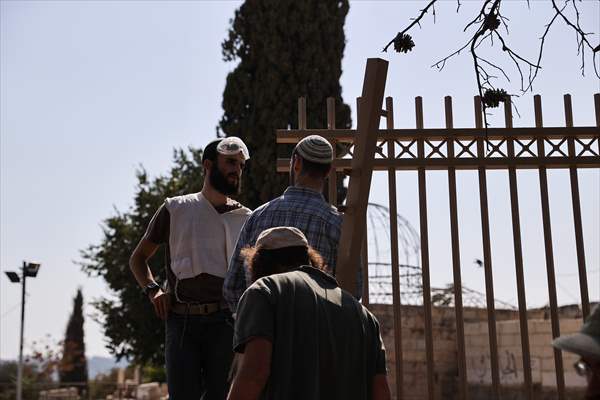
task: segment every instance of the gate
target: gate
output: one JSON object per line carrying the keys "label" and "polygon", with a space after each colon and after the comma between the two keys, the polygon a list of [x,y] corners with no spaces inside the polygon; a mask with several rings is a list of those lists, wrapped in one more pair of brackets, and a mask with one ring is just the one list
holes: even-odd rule
{"label": "gate", "polygon": [[[486,296],[492,394],[493,399],[500,399],[500,383],[488,205],[486,170],[499,169],[508,171],[510,197],[524,388],[526,399],[533,400],[533,388],[529,337],[516,171],[520,169],[537,169],[539,178],[552,337],[560,335],[548,192],[547,169],[558,168],[569,169],[582,314],[585,319],[590,311],[577,168],[600,168],[600,94],[594,94],[596,127],[574,127],[570,94],[564,96],[565,127],[543,127],[541,96],[534,96],[535,127],[513,128],[511,98],[504,100],[505,128],[483,128],[482,105],[479,96],[474,98],[475,128],[453,128],[452,97],[445,97],[445,129],[424,129],[423,105],[421,97],[415,98],[416,129],[394,129],[393,98],[387,97],[382,111],[388,62],[380,59],[368,59],[361,97],[357,99],[357,129],[335,129],[334,99],[327,99],[328,129],[306,129],[306,99],[300,98],[298,105],[298,130],[277,130],[277,143],[294,143],[311,134],[318,134],[329,140],[335,150],[337,144],[345,145],[352,158],[338,158],[334,160],[328,188],[330,203],[336,204],[336,174],[350,175],[342,234],[338,256],[337,279],[345,289],[353,290],[358,266],[353,260],[357,260],[365,248],[367,203],[373,170],[388,171],[394,333],[395,377],[397,398],[402,399],[406,393],[403,383],[400,288],[399,273],[396,186],[396,170],[416,170],[418,175],[421,263],[428,398],[434,400],[434,365],[431,286],[430,281],[426,186],[426,170],[446,170],[448,175],[456,342],[458,385],[457,399],[468,398],[459,238],[459,225],[457,206],[456,170],[476,170],[478,174]],[[560,350],[553,349],[558,399],[565,399],[564,369]],[[363,302],[368,305],[368,268],[363,268],[365,288]],[[279,159],[277,165],[278,171],[287,172],[290,159]],[[386,129],[378,129],[382,116],[386,122]]]}

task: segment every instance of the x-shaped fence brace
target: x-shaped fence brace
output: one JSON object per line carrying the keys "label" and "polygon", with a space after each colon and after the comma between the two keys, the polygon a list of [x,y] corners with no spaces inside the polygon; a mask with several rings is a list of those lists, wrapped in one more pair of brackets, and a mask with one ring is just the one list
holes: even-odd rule
{"label": "x-shaped fence brace", "polygon": [[[565,148],[569,139],[574,140],[580,147],[579,151],[571,156],[577,158],[587,156],[598,157],[600,152],[592,147],[599,142],[598,138],[563,137],[558,139],[545,137],[541,137],[528,139],[509,137],[499,140],[486,140],[486,151],[483,158],[527,158],[538,157],[536,146],[540,140],[550,146],[545,151],[545,157],[562,157],[569,158],[568,149]],[[439,158],[477,158],[477,138],[469,140],[454,139],[450,135],[446,138],[439,140],[423,139],[428,148],[424,155],[424,159]],[[420,159],[414,149],[417,145],[417,139],[406,141],[395,139],[385,139],[378,142],[375,152],[376,158],[380,160],[386,160],[390,158],[386,151],[386,147],[389,141],[393,142],[399,149],[394,156],[395,160],[408,159]],[[347,143],[345,148],[346,152],[344,159],[349,159],[354,156],[354,143]],[[507,154],[506,147],[510,140],[517,145],[516,154],[512,157]],[[452,157],[448,157],[447,150],[450,141],[459,147],[459,151]]]}

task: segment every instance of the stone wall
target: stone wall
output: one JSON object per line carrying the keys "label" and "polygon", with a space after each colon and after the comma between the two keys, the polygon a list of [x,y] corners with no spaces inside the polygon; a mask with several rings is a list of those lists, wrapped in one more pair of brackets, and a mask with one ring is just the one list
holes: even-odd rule
{"label": "stone wall", "polygon": [[[555,360],[552,345],[551,324],[549,320],[529,320],[528,324],[530,347],[532,380],[534,384],[539,384],[544,387],[552,388],[556,386]],[[502,321],[497,323],[497,329],[500,381],[502,385],[519,385],[524,381],[523,373],[520,327],[518,319],[511,321]],[[478,384],[491,384],[490,358],[487,323],[465,323],[465,340],[469,350],[467,360],[467,377],[469,383]],[[576,374],[572,366],[578,360],[578,356],[564,351],[562,355],[565,383],[566,387],[585,387],[587,381]],[[561,319],[560,324],[560,334],[569,334],[577,332],[582,324],[582,319]]]}
{"label": "stone wall", "polygon": [[[404,388],[411,388],[404,391],[405,399],[422,399],[427,397],[427,365],[426,361],[425,328],[423,307],[417,306],[403,306],[401,310],[402,326],[403,379]],[[436,308],[432,309],[432,318],[435,372],[434,379],[436,398],[443,399],[451,398],[457,389],[456,377],[458,373],[456,361],[456,330],[454,309],[448,307]],[[395,371],[395,353],[393,319],[393,309],[392,305],[374,304],[369,307],[380,322],[382,336],[385,344],[388,361],[388,375],[393,396],[396,396]],[[481,321],[487,318],[486,310],[477,308],[464,308],[464,321]],[[513,310],[497,310],[497,320],[514,319],[519,315]]]}
{"label": "stone wall", "polygon": [[[402,328],[401,335],[402,343],[404,400],[426,399],[428,394],[424,315],[422,306],[401,306]],[[434,398],[439,399],[456,399],[458,388],[458,373],[456,341],[455,309],[448,307],[435,307],[432,311],[433,344],[434,352]],[[467,375],[471,399],[488,399],[491,380],[486,308],[464,308],[465,340],[467,359]],[[502,392],[511,399],[524,399],[520,386],[523,380],[518,312],[513,310],[496,310],[498,345]],[[551,345],[551,332],[548,309],[528,310],[530,344],[532,360],[532,369],[536,399],[551,398],[555,395],[555,380],[553,353]],[[387,304],[372,304],[369,308],[378,318],[387,353],[388,375],[393,397],[396,398],[395,360],[396,354],[394,342],[393,307]],[[561,334],[576,332],[581,326],[581,314],[576,306],[560,308]],[[565,381],[571,393],[579,393],[585,381],[574,373],[572,365],[578,358],[569,354],[563,354]]]}

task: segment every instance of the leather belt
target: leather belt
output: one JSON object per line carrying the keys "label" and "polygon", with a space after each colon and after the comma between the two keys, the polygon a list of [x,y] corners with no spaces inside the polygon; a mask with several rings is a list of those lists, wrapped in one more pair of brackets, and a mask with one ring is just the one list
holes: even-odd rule
{"label": "leather belt", "polygon": [[171,306],[171,311],[177,314],[181,314],[183,315],[187,314],[192,315],[208,315],[218,311],[222,309],[221,305],[218,301],[214,303],[196,304],[189,304],[177,303]]}

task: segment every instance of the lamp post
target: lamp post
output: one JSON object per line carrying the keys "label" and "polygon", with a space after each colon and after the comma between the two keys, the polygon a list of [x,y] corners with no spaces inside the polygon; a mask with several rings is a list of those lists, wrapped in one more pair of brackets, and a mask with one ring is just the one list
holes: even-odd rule
{"label": "lamp post", "polygon": [[39,263],[24,262],[23,262],[21,278],[15,271],[7,271],[5,272],[11,282],[16,283],[21,282],[22,286],[21,301],[21,315],[20,334],[19,355],[19,359],[17,377],[17,393],[16,400],[22,400],[23,363],[23,349],[24,327],[25,305],[26,282],[26,278],[29,277],[33,278],[36,277],[40,267]]}

